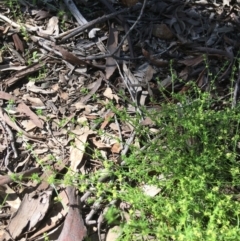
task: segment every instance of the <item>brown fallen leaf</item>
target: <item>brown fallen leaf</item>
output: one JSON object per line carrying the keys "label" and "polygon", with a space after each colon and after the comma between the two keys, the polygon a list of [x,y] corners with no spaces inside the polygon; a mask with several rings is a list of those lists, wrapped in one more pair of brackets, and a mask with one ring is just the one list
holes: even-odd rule
{"label": "brown fallen leaf", "polygon": [[90,134],[95,133],[89,129],[81,134],[77,136],[76,136],[75,140],[75,144],[72,148],[71,146],[70,155],[69,159],[71,164],[70,163],[71,170],[75,171],[76,172],[78,170],[79,166],[83,166],[82,161],[85,152],[85,148],[88,137]]}
{"label": "brown fallen leaf", "polygon": [[196,57],[190,58],[188,58],[183,60],[177,61],[180,63],[182,63],[186,65],[187,66],[195,66],[199,64],[204,61],[203,55],[201,55]]}
{"label": "brown fallen leaf", "polygon": [[43,219],[47,212],[50,204],[50,199],[52,195],[52,190],[48,190],[41,193],[35,193],[27,194],[25,195],[19,208],[13,217],[10,221],[7,229],[9,233],[14,240],[22,234],[31,230]]}
{"label": "brown fallen leaf", "polygon": [[[118,46],[118,31],[111,25],[109,29],[109,36],[107,44],[107,49],[110,54],[114,52]],[[106,60],[106,79],[108,80],[112,75],[117,67],[115,58],[109,57]],[[119,51],[115,54],[118,56],[119,56]]]}
{"label": "brown fallen leaf", "polygon": [[144,57],[148,59],[150,63],[158,67],[164,67],[168,66],[168,61],[160,59],[157,59],[150,54],[149,51],[144,48],[142,48],[142,52],[144,56]]}
{"label": "brown fallen leaf", "polygon": [[133,6],[138,2],[140,1],[138,0],[121,0],[121,2],[125,5],[129,7]]}
{"label": "brown fallen leaf", "polygon": [[109,87],[107,87],[103,94],[104,96],[112,100],[113,98],[113,93],[111,88]]}
{"label": "brown fallen leaf", "polygon": [[[60,198],[61,202],[58,202],[54,203],[54,206],[48,212],[45,218],[44,219],[37,228],[37,231],[29,238],[28,239],[29,241],[34,240],[36,240],[36,237],[43,234],[48,232],[55,227],[58,226],[59,222],[63,220],[63,219],[67,214],[68,209],[67,204],[69,203],[67,195],[65,191],[64,190],[59,192],[58,197]],[[56,238],[56,240],[60,233],[59,231],[58,234]],[[49,236],[50,240],[53,240],[50,238]]]}
{"label": "brown fallen leaf", "polygon": [[29,134],[17,125],[15,121],[14,123],[9,116],[5,113],[1,107],[0,108],[0,117],[10,126],[15,130],[22,133],[24,135],[28,138],[31,139],[35,140],[44,139],[43,137],[34,136]]}
{"label": "brown fallen leaf", "polygon": [[[26,114],[32,121],[35,125],[36,126],[42,129],[43,128],[43,124],[42,122],[36,114],[32,111],[31,110],[24,102],[20,102],[17,108],[18,111]],[[0,92],[0,99],[11,100],[17,101],[16,97],[8,93],[1,91]]]}
{"label": "brown fallen leaf", "polygon": [[18,51],[19,50],[23,53],[24,52],[24,48],[22,40],[20,39],[17,33],[13,34],[12,36],[16,50]]}
{"label": "brown fallen leaf", "polygon": [[32,121],[36,126],[42,129],[43,129],[43,123],[36,114],[32,111],[31,110],[25,103],[21,102],[17,107],[17,110],[22,113],[25,113]]}
{"label": "brown fallen leaf", "polygon": [[154,121],[149,117],[147,117],[139,123],[143,126],[153,126],[154,125]]}
{"label": "brown fallen leaf", "polygon": [[59,51],[62,55],[63,59],[70,63],[74,65],[80,65],[78,66],[84,65],[84,66],[88,65],[92,65],[90,63],[80,59],[75,55],[63,48],[64,47],[58,46],[57,45],[53,47],[55,50]]}
{"label": "brown fallen leaf", "polygon": [[74,187],[67,186],[67,193],[69,200],[69,210],[66,218],[64,224],[63,229],[58,239],[58,241],[81,241],[85,238],[87,234],[87,230],[84,224],[81,213],[80,208],[80,202],[79,198],[76,194],[75,191],[76,191]]}
{"label": "brown fallen leaf", "polygon": [[40,20],[50,17],[51,17],[51,14],[48,12],[43,10],[39,10],[35,15],[35,19],[39,21]]}
{"label": "brown fallen leaf", "polygon": [[166,24],[156,24],[152,26],[154,27],[153,28],[152,33],[155,37],[165,40],[169,40],[173,38],[174,36],[174,35]]}
{"label": "brown fallen leaf", "polygon": [[114,241],[118,240],[122,232],[122,228],[119,226],[115,226],[109,229],[106,237],[106,241]]}
{"label": "brown fallen leaf", "polygon": [[94,95],[101,85],[102,83],[102,77],[99,77],[97,81],[96,81],[94,86],[88,94],[82,98],[81,98],[80,102],[83,102],[81,103],[86,104],[89,99]]}
{"label": "brown fallen leaf", "polygon": [[36,98],[28,96],[23,96],[22,100],[23,99],[24,100],[28,100],[28,102],[32,103],[30,104],[36,107],[44,107],[45,106],[41,99],[40,98]]}
{"label": "brown fallen leaf", "polygon": [[0,196],[3,200],[5,199],[7,204],[11,207],[11,212],[15,212],[19,207],[21,203],[21,200],[14,190],[11,188],[9,187],[11,186],[4,184],[6,185],[1,186],[0,191]]}
{"label": "brown fallen leaf", "polygon": [[104,121],[101,125],[100,129],[102,130],[108,125],[111,120],[111,119],[115,114],[112,112],[109,113],[105,116],[105,120]]}
{"label": "brown fallen leaf", "polygon": [[128,67],[125,61],[123,63],[123,70],[124,74],[126,77],[126,79],[129,83],[129,88],[131,92],[131,95],[136,96],[138,96],[142,91],[141,83],[140,82],[134,75]]}
{"label": "brown fallen leaf", "polygon": [[33,130],[35,127],[36,129],[36,127],[35,123],[31,120],[25,120],[21,121],[21,124],[24,130],[28,132],[29,131]]}
{"label": "brown fallen leaf", "polygon": [[39,29],[38,33],[40,37],[42,35],[40,34],[52,35],[54,36],[58,36],[59,32],[58,19],[58,17],[54,16],[50,18],[48,22],[47,26],[45,30],[41,29]]}
{"label": "brown fallen leaf", "polygon": [[25,77],[30,74],[35,72],[42,68],[46,63],[46,61],[44,60],[39,61],[41,62],[35,63],[19,71],[17,71],[9,78],[3,81],[3,84],[8,87],[11,86],[21,79]]}
{"label": "brown fallen leaf", "polygon": [[117,143],[113,144],[113,145],[111,149],[112,153],[116,153],[119,154],[122,149],[122,145],[120,143]]}
{"label": "brown fallen leaf", "polygon": [[109,148],[110,148],[112,147],[108,144],[104,143],[100,140],[99,140],[95,137],[91,138],[91,139],[93,143],[99,150]]}
{"label": "brown fallen leaf", "polygon": [[11,100],[16,101],[16,97],[6,92],[2,91],[0,91],[0,99],[9,100]]}

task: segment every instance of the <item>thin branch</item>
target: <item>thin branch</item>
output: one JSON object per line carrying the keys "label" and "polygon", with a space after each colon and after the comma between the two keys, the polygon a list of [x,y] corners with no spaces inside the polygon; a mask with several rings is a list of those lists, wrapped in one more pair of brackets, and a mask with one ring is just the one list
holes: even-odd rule
{"label": "thin branch", "polygon": [[1,14],[0,13],[0,18],[4,20],[4,21],[8,23],[12,26],[16,28],[20,28],[21,26],[8,18],[5,16]]}
{"label": "thin branch", "polygon": [[80,25],[88,24],[87,23],[87,21],[79,11],[75,4],[72,0],[64,0],[65,5],[67,6],[69,10],[75,18]]}
{"label": "thin branch", "polygon": [[35,168],[28,170],[24,172],[19,173],[15,173],[14,177],[13,177],[10,175],[5,175],[0,177],[0,186],[7,184],[8,184],[15,181],[16,179],[21,178],[19,177],[26,179],[24,178],[29,178],[34,173],[38,173],[42,170],[40,169],[42,168],[39,167]]}
{"label": "thin branch", "polygon": [[115,56],[115,55],[119,50],[123,44],[127,37],[130,33],[135,27],[140,20],[143,14],[146,4],[147,0],[144,0],[144,2],[142,6],[141,11],[137,19],[134,23],[130,28],[123,38],[119,45],[111,54],[112,54],[111,57]]}
{"label": "thin branch", "polygon": [[83,25],[67,31],[61,34],[60,34],[56,37],[55,38],[57,39],[62,38],[60,42],[61,43],[65,42],[68,39],[79,34],[85,30],[95,25],[95,24],[103,22],[113,17],[122,13],[128,12],[130,10],[128,9],[124,9],[110,14],[108,15],[103,16],[93,20]]}
{"label": "thin branch", "polygon": [[[124,36],[122,40],[116,49],[112,53],[96,56],[92,57],[94,56],[85,57],[87,58],[81,58],[84,60],[103,59],[102,58],[114,57],[112,58],[118,59],[119,57],[115,55],[119,50],[130,33],[135,27],[140,20],[143,14],[146,4],[147,0],[144,0],[144,2],[142,6],[141,11],[137,19],[128,31]],[[85,26],[85,25],[81,27],[79,27],[79,29],[84,27]],[[61,40],[64,41],[66,37]],[[84,30],[88,28],[87,26],[86,28],[84,28]],[[74,34],[73,35],[74,37]]]}

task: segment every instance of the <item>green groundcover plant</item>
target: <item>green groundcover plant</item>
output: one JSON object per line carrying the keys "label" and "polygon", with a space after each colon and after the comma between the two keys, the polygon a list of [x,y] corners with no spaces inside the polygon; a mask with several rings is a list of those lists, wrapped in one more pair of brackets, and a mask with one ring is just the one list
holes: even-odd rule
{"label": "green groundcover plant", "polygon": [[[123,109],[116,109],[113,104],[109,106],[121,122],[127,122],[133,126],[136,134],[134,142],[130,145],[128,155],[121,157],[121,165],[105,159],[101,161],[105,171],[91,172],[87,174],[73,174],[70,170],[63,179],[57,180],[55,175],[51,180],[51,184],[59,182],[68,185],[75,185],[81,193],[92,187],[92,197],[87,201],[91,206],[97,199],[105,206],[109,207],[105,215],[104,227],[111,227],[116,226],[121,227],[118,240],[128,241],[137,240],[179,241],[183,240],[200,241],[215,241],[240,240],[239,218],[240,210],[239,156],[240,148],[239,124],[240,118],[240,105],[231,106],[231,101],[224,101],[212,97],[211,93],[194,88],[194,94],[187,94],[182,95],[172,94],[172,103],[162,103],[160,111],[141,109],[142,115],[151,118],[153,126],[144,126],[140,124],[141,114],[137,114],[133,116]],[[154,196],[147,195],[143,189],[143,185],[158,188],[159,193]],[[101,160],[100,152],[92,151],[97,159]],[[99,177],[107,175],[106,181],[99,181]]]}
{"label": "green groundcover plant", "polygon": [[[240,191],[239,178],[239,157],[240,143],[239,135],[240,105],[232,109],[230,104],[220,107],[220,102],[212,97],[210,93],[204,93],[196,88],[193,99],[188,95],[174,95],[175,104],[162,104],[161,111],[144,111],[142,112],[153,120],[158,133],[151,133],[151,128],[140,126],[138,118],[131,118],[124,113],[115,110],[117,115],[121,116],[135,127],[136,135],[139,139],[139,144],[143,149],[136,148],[134,144],[130,147],[130,156],[122,157],[124,165],[109,167],[114,177],[114,182],[108,186],[107,196],[109,200],[117,198],[130,206],[128,212],[130,216],[128,221],[119,221],[122,227],[122,233],[119,240],[158,240],[210,240],[240,240],[239,220],[240,206],[240,200],[237,195]],[[147,196],[142,189],[143,184],[154,186],[160,189],[160,193],[153,197]],[[101,190],[106,195],[103,185],[98,185],[98,190]],[[114,214],[106,216],[109,220],[113,219]]]}
{"label": "green groundcover plant", "polygon": [[[110,227],[117,225],[121,227],[119,240],[123,241],[146,240],[171,241],[217,241],[240,240],[239,216],[240,212],[240,136],[239,132],[240,112],[240,103],[232,108],[232,98],[224,103],[209,92],[203,92],[194,87],[194,93],[176,94],[171,95],[172,103],[161,103],[160,111],[141,109],[142,116],[150,118],[153,122],[153,128],[141,125],[141,116],[138,112],[133,116],[123,109],[117,110],[114,105],[110,106],[118,118],[120,123],[127,122],[133,126],[136,133],[134,142],[130,146],[128,156],[122,156],[121,165],[105,159],[102,163],[109,178],[104,182],[99,182],[99,172],[82,175],[65,175],[65,179],[56,180],[57,174],[49,177],[48,181],[53,185],[60,182],[77,186],[81,193],[93,186],[92,199],[87,200],[90,204],[99,198],[105,207],[110,203],[114,203],[105,214],[105,226]],[[19,14],[21,8],[16,0],[6,1],[15,19],[20,19],[23,23],[23,16]],[[147,195],[143,189],[144,184],[160,189],[159,193],[152,197]],[[25,29],[21,27],[21,33],[25,40],[29,39]],[[35,52],[29,59],[29,64],[35,61],[37,57]],[[66,120],[62,119],[59,123],[59,128],[64,127]],[[172,83],[176,79],[171,68]],[[33,175],[31,179],[40,181],[38,176]],[[64,15],[62,11],[57,9],[59,16]],[[82,94],[87,94],[87,89],[82,89]],[[17,181],[21,181],[21,177],[13,177]],[[31,152],[32,146],[25,146]],[[126,204],[124,208],[117,204]],[[43,114],[39,109],[38,112],[39,116]],[[45,165],[39,161],[39,165]],[[64,28],[64,21],[61,26]]]}
{"label": "green groundcover plant", "polygon": [[[162,102],[158,110],[142,108],[134,114],[128,113],[127,109],[117,109],[113,104],[109,104],[109,108],[115,113],[120,123],[127,122],[135,128],[135,140],[130,144],[128,154],[122,157],[118,163],[103,158],[100,151],[91,149],[90,145],[86,145],[86,156],[91,156],[101,162],[104,169],[84,174],[74,174],[69,170],[64,177],[59,178],[57,173],[49,177],[49,184],[54,185],[60,183],[67,185],[75,185],[82,194],[91,188],[92,196],[86,201],[90,206],[97,200],[108,209],[105,213],[103,227],[109,228],[115,226],[121,227],[118,240],[128,241],[137,240],[179,241],[183,240],[200,241],[215,241],[240,240],[239,218],[240,210],[240,185],[239,180],[240,172],[239,168],[240,138],[239,130],[240,114],[240,104],[232,105],[232,97],[227,101],[217,97],[210,92],[203,92],[193,84],[192,93],[176,94],[171,94],[171,102]],[[147,195],[143,188],[147,185],[156,188],[160,191],[154,196]],[[141,124],[142,116],[150,118],[153,123],[149,127]],[[40,165],[46,168],[36,155]],[[65,126],[60,123],[59,128]],[[98,181],[102,177],[105,181]],[[31,151],[31,145],[27,148]],[[37,177],[32,177],[35,181]],[[107,178],[103,178],[105,174]]]}

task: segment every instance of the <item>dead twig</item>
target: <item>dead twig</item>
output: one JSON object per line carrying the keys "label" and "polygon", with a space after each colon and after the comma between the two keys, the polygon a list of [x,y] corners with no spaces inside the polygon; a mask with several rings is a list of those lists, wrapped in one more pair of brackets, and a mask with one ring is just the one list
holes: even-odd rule
{"label": "dead twig", "polygon": [[123,139],[120,126],[117,118],[116,115],[114,115],[115,123],[117,126],[119,134],[119,137],[121,145],[121,150],[123,146]]}
{"label": "dead twig", "polygon": [[65,5],[67,6],[69,10],[75,18],[80,25],[83,25],[88,23],[88,22],[79,11],[76,6],[72,0],[64,0]]}
{"label": "dead twig", "polygon": [[12,26],[16,28],[19,28],[19,30],[21,26],[18,24],[11,20],[7,17],[1,14],[0,13],[0,18],[4,20],[4,21],[8,23]]}
{"label": "dead twig", "polygon": [[62,47],[58,45],[55,44],[55,43],[37,36],[32,36],[31,39],[35,42],[36,42],[44,48],[50,52],[52,52],[57,55],[61,57],[64,60],[71,64],[75,65],[79,65],[90,66],[100,69],[105,69],[105,66],[100,65],[96,65],[89,62],[81,59],[76,56]]}
{"label": "dead twig", "polygon": [[4,164],[7,169],[8,169],[9,160],[10,156],[13,152],[11,149],[10,151],[7,147],[7,153],[5,157],[4,158]]}
{"label": "dead twig", "polygon": [[[17,158],[18,156],[18,155],[15,145],[15,139],[11,130],[7,124],[2,120],[0,118],[0,124],[2,127],[4,131],[4,136],[6,140],[6,142],[8,142],[7,140],[9,139],[11,147],[11,149],[10,151],[8,147],[7,150],[7,154],[4,159],[4,162],[6,168],[9,162],[9,158],[12,153],[14,153],[14,158]],[[8,139],[6,134],[6,133],[8,133]]]}
{"label": "dead twig", "polygon": [[82,32],[87,29],[93,26],[98,23],[98,24],[107,20],[114,17],[115,16],[129,11],[129,9],[124,9],[110,14],[108,15],[103,16],[93,20],[83,25],[67,31],[55,37],[55,39],[61,39],[60,43],[64,43],[67,40],[72,37],[75,37]]}
{"label": "dead twig", "polygon": [[34,136],[29,134],[17,125],[15,121],[14,123],[10,118],[4,111],[0,106],[0,118],[6,122],[6,124],[10,126],[15,130],[22,134],[27,138],[31,140],[36,140],[34,141],[42,142],[39,140],[45,139],[42,137]]}
{"label": "dead twig", "polygon": [[239,66],[238,77],[238,78],[235,85],[233,96],[232,104],[232,108],[234,108],[236,106],[237,100],[237,96],[239,91],[240,77],[240,68]]}
{"label": "dead twig", "polygon": [[[129,29],[129,28],[128,24],[123,16],[119,15],[119,16],[115,18],[118,22],[120,24],[124,27],[125,33],[127,33]],[[110,12],[114,12],[115,10],[112,5],[111,5],[109,1],[105,0],[100,0],[109,10]],[[132,48],[132,43],[131,39],[129,35],[127,35],[127,39],[130,52],[130,56],[133,57],[134,57],[133,46]]]}
{"label": "dead twig", "polygon": [[[141,9],[140,13],[137,19],[127,32],[124,36],[117,48],[111,53],[104,55],[97,56],[93,59],[100,59],[110,57],[116,58],[117,60],[118,56],[115,55],[120,49],[124,42],[127,38],[127,36],[128,38],[131,31],[132,31],[140,20],[143,14],[146,4],[147,0],[144,0],[144,2]],[[91,56],[84,58],[84,60],[89,60],[93,57]],[[129,43],[129,47],[131,46]]]}
{"label": "dead twig", "polygon": [[15,139],[13,134],[11,130],[8,125],[4,122],[3,124],[5,129],[7,132],[9,136],[11,147],[14,154],[14,158],[17,158],[18,156],[18,155],[15,145]]}
{"label": "dead twig", "polygon": [[29,177],[34,173],[39,173],[41,170],[41,168],[39,167],[35,168],[33,168],[24,172],[18,173],[14,175],[14,179],[13,176],[9,175],[0,176],[0,186],[7,184],[8,184],[15,181],[16,179],[21,178],[21,179],[24,178],[24,179]]}
{"label": "dead twig", "polygon": [[[132,143],[135,137],[135,133],[136,135],[135,131],[133,131],[125,144],[123,151],[122,149],[121,155],[126,155],[126,153],[127,153],[131,143]],[[121,166],[123,163],[122,161]]]}
{"label": "dead twig", "polygon": [[144,2],[141,9],[140,13],[137,19],[127,32],[121,41],[119,45],[112,54],[113,57],[119,50],[123,44],[125,40],[126,40],[130,33],[135,27],[140,20],[143,14],[146,4],[147,0],[144,0]]}
{"label": "dead twig", "polygon": [[3,85],[7,87],[11,86],[21,79],[28,75],[29,74],[33,73],[37,71],[43,67],[46,63],[46,59],[42,59],[37,63],[35,63],[21,70],[14,73],[13,76],[3,81]]}

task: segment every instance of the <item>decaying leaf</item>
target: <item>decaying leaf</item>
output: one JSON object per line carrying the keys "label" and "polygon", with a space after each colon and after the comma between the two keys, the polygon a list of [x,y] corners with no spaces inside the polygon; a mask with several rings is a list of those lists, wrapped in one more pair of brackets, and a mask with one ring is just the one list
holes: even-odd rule
{"label": "decaying leaf", "polygon": [[81,110],[87,108],[87,105],[86,105],[81,102],[75,102],[77,103],[73,104],[76,108],[77,110]]}
{"label": "decaying leaf", "polygon": [[138,0],[121,0],[121,2],[125,5],[129,7],[133,6],[138,2],[140,1]]}
{"label": "decaying leaf", "polygon": [[82,98],[81,98],[80,102],[82,102],[84,104],[94,95],[101,85],[102,81],[102,77],[100,77],[95,83],[94,88],[92,88],[90,92],[85,96]]}
{"label": "decaying leaf", "polygon": [[103,123],[101,125],[100,129],[102,129],[102,130],[107,126],[111,119],[115,114],[112,112],[108,113],[106,116],[105,114],[105,119]]}
{"label": "decaying leaf", "polygon": [[0,91],[0,99],[9,100],[7,101],[11,100],[16,101],[16,97],[6,92]]}
{"label": "decaying leaf", "polygon": [[28,132],[29,131],[35,129],[33,128],[37,128],[36,127],[35,123],[31,120],[23,120],[21,123],[22,127],[23,125],[24,130]]}
{"label": "decaying leaf", "polygon": [[122,145],[119,143],[117,142],[114,144],[113,145],[111,148],[112,153],[118,153],[119,154],[120,153],[122,149]]}
{"label": "decaying leaf", "polygon": [[27,232],[33,229],[37,223],[39,223],[45,216],[49,208],[52,192],[51,190],[49,191],[45,191],[41,193],[35,193],[27,194],[25,195],[19,208],[15,214],[10,221],[7,229],[12,238],[16,239],[18,237],[25,232]]}
{"label": "decaying leaf", "polygon": [[98,30],[99,31],[101,30],[98,28],[94,28],[90,30],[88,34],[88,37],[91,38],[95,38]]}
{"label": "decaying leaf", "polygon": [[65,60],[72,64],[81,66],[82,65],[86,66],[87,65],[91,65],[91,64],[78,58],[78,57],[65,49],[63,47],[59,46],[54,46],[54,50],[55,49],[61,53],[64,60]]}
{"label": "decaying leaf", "polygon": [[38,31],[38,35],[41,36],[44,34],[47,35],[51,35],[58,36],[59,32],[58,19],[58,17],[54,16],[51,18],[50,18],[48,23],[47,26],[46,30],[41,29],[41,30]]}
{"label": "decaying leaf", "polygon": [[45,138],[34,136],[29,134],[18,126],[15,122],[13,122],[9,116],[1,109],[3,108],[0,108],[0,117],[10,126],[15,130],[22,133],[24,135],[28,138],[33,139],[43,139]]}
{"label": "decaying leaf", "polygon": [[38,236],[48,232],[59,224],[60,221],[67,215],[68,209],[67,204],[69,203],[67,195],[65,191],[61,191],[58,195],[58,196],[61,201],[62,202],[58,202],[54,203],[54,206],[48,212],[45,218],[43,219],[46,221],[41,222],[41,224],[37,227],[37,231],[28,239],[31,240],[35,240],[36,236],[37,238]]}
{"label": "decaying leaf", "polygon": [[182,63],[186,65],[187,66],[195,66],[201,63],[201,61],[202,63],[204,59],[203,55],[201,55],[196,57],[190,58],[186,58],[188,59],[177,61],[180,63]]}
{"label": "decaying leaf", "polygon": [[35,63],[27,67],[26,67],[23,69],[14,73],[13,76],[8,78],[9,79],[4,80],[4,84],[7,86],[10,86],[14,84],[21,79],[25,77],[29,74],[33,73],[37,71],[43,67],[45,63],[45,60],[43,60],[37,63]]}
{"label": "decaying leaf", "polygon": [[141,84],[136,77],[135,77],[127,66],[125,62],[123,64],[123,70],[126,77],[126,80],[129,85],[129,89],[131,90],[133,96],[136,97],[137,97],[137,96],[142,90]]}
{"label": "decaying leaf", "polygon": [[89,135],[95,133],[91,130],[86,130],[81,134],[76,136],[74,146],[71,147],[70,154],[70,166],[73,171],[77,172],[79,167],[84,165],[84,163],[82,163],[83,158],[85,150],[85,146],[86,146],[87,139]]}
{"label": "decaying leaf", "polygon": [[12,36],[16,50],[20,50],[23,54],[24,51],[24,48],[22,40],[19,38],[18,34],[13,34]]}
{"label": "decaying leaf", "polygon": [[161,189],[154,185],[148,185],[146,184],[142,186],[142,190],[143,190],[145,195],[152,197],[156,196],[161,190]]}
{"label": "decaying leaf", "polygon": [[109,229],[106,237],[106,241],[116,241],[120,236],[122,232],[122,228],[119,226],[115,226]]}
{"label": "decaying leaf", "polygon": [[29,82],[27,85],[27,90],[35,93],[47,94],[51,94],[56,93],[56,90],[52,89],[52,88],[48,90],[45,89],[41,87],[36,86],[34,83],[35,82]]}
{"label": "decaying leaf", "polygon": [[25,95],[27,96],[23,96],[24,101],[25,99],[29,101],[32,105],[32,106],[37,107],[44,107],[45,106],[41,99],[39,98],[29,97],[31,96]]}
{"label": "decaying leaf", "polygon": [[107,144],[102,142],[99,140],[98,141],[96,137],[93,137],[92,140],[93,143],[99,150],[107,148],[111,148],[111,146]]}
{"label": "decaying leaf", "polygon": [[[112,25],[109,29],[109,36],[107,44],[107,48],[109,54],[113,53],[116,49],[118,45],[118,32]],[[109,79],[114,72],[117,66],[116,64],[116,60],[114,58],[110,57],[109,56],[106,60],[106,79]],[[116,55],[119,55],[119,50],[117,54],[116,52]]]}
{"label": "decaying leaf", "polygon": [[150,117],[146,117],[143,121],[140,122],[141,125],[146,126],[150,126],[154,125],[154,123]]}
{"label": "decaying leaf", "polygon": [[31,110],[27,105],[22,102],[18,105],[17,109],[20,113],[24,113],[28,116],[29,116],[33,123],[38,127],[42,129],[43,127],[43,123],[35,113],[31,111]]}
{"label": "decaying leaf", "polygon": [[160,39],[169,40],[173,38],[174,36],[174,35],[171,30],[170,30],[166,24],[156,24],[152,26],[154,27],[153,28],[152,32],[154,36],[160,38]]}
{"label": "decaying leaf", "polygon": [[69,208],[67,216],[65,220],[63,229],[58,239],[58,241],[81,241],[86,237],[87,231],[83,221],[80,209],[81,208],[80,203],[79,197],[76,195],[76,191],[74,187],[67,186],[67,193],[69,201]]}
{"label": "decaying leaf", "polygon": [[150,63],[158,67],[164,67],[168,66],[169,62],[168,64],[168,61],[161,59],[156,58],[149,53],[148,50],[147,50],[144,48],[142,48],[142,52],[144,56],[144,58],[145,56],[147,60],[148,59]]}
{"label": "decaying leaf", "polygon": [[52,15],[48,12],[43,10],[38,10],[40,11],[37,11],[35,15],[35,19],[40,20],[44,19],[51,16]]}
{"label": "decaying leaf", "polygon": [[113,96],[112,89],[108,87],[108,89],[107,87],[103,94],[104,96],[110,99],[113,99]]}
{"label": "decaying leaf", "polygon": [[6,203],[11,207],[11,211],[12,211],[16,212],[14,211],[18,210],[19,207],[21,203],[21,201],[17,194],[15,193],[13,189],[9,187],[10,186],[6,184],[2,186],[2,189],[0,189],[0,195],[4,201],[5,199],[6,201]]}

